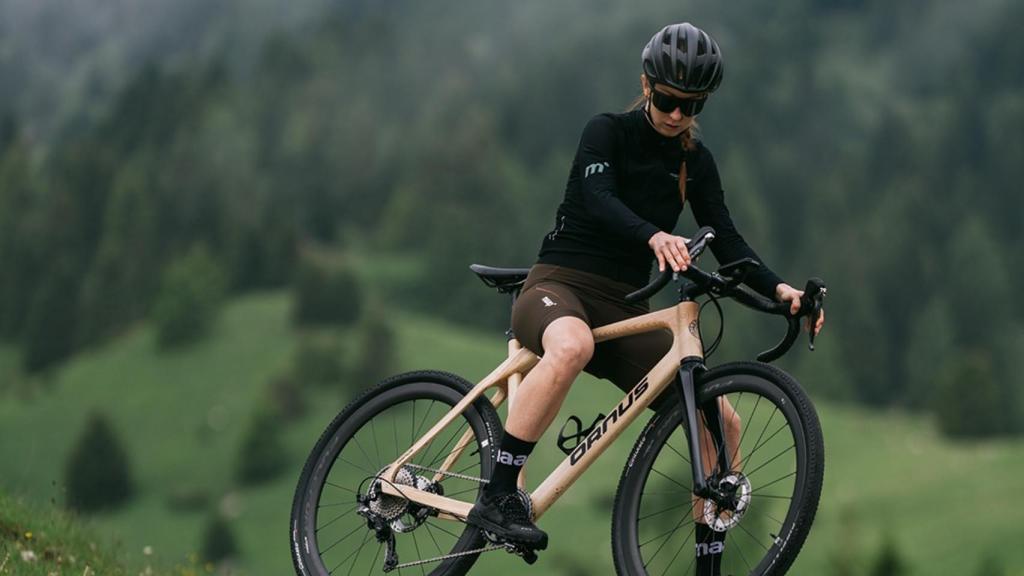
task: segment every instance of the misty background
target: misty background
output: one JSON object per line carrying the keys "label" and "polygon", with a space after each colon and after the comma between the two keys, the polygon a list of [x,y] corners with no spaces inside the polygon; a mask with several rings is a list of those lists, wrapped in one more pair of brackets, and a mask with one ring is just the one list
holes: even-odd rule
{"label": "misty background", "polygon": [[[730,209],[740,231],[773,269],[798,289],[810,275],[828,282],[828,321],[813,355],[800,345],[781,361],[819,404],[826,438],[826,484],[819,517],[794,574],[1024,574],[1024,552],[1007,545],[1024,536],[1024,520],[1011,498],[1024,453],[1024,377],[1016,362],[1024,348],[1022,162],[1024,155],[1024,5],[1003,0],[963,3],[836,0],[591,2],[327,1],[0,0],[0,494],[29,507],[67,509],[110,550],[110,565],[175,574],[194,565],[261,575],[289,570],[285,527],[295,481],[319,433],[346,401],[386,374],[413,368],[444,368],[476,380],[502,359],[508,307],[467,270],[469,263],[528,267],[553,221],[582,127],[594,113],[624,110],[639,92],[640,49],[664,24],[689,20],[713,34],[725,53],[725,79],[700,116],[703,138],[718,162]],[[711,363],[750,357],[778,341],[780,325],[726,303],[725,340]],[[551,573],[607,573],[611,562],[569,547],[548,554]],[[22,524],[5,519],[0,511],[3,550],[27,550]],[[610,515],[599,497],[613,488],[595,488],[583,503],[605,536]],[[121,475],[88,481],[74,462],[98,460]],[[995,494],[1009,495],[1002,508],[971,507]],[[696,228],[687,209],[675,231],[683,235]],[[447,352],[421,352],[439,341]]]}

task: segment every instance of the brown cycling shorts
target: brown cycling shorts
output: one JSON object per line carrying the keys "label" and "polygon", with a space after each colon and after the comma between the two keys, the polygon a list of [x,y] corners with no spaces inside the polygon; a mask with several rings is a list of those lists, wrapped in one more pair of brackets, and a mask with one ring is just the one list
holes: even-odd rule
{"label": "brown cycling shorts", "polygon": [[[637,288],[596,274],[554,265],[535,264],[531,269],[512,311],[512,331],[522,345],[538,355],[543,355],[542,336],[547,326],[557,318],[568,316],[579,318],[594,328],[647,313],[650,309],[647,302],[632,304],[625,302],[624,296]],[[631,390],[669,350],[672,342],[671,333],[665,329],[596,343],[593,357],[584,370],[596,377],[609,380],[625,392]],[[659,410],[666,400],[659,398],[654,407]]]}

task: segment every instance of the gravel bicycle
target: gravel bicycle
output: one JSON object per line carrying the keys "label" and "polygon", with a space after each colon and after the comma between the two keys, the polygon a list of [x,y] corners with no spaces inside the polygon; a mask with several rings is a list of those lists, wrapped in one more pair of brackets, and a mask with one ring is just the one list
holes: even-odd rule
{"label": "gravel bicycle", "polygon": [[[695,554],[714,544],[695,541],[697,522],[727,536],[722,574],[778,575],[786,573],[806,539],[818,507],[824,468],[823,438],[814,406],[794,378],[768,363],[787,353],[799,335],[801,317],[810,316],[811,326],[821,312],[826,287],[819,279],[809,279],[798,315],[790,315],[788,303],[776,303],[740,285],[746,275],[760,264],[748,258],[707,273],[694,264],[715,233],[704,227],[687,243],[694,265],[677,274],[667,268],[647,286],[627,296],[627,301],[644,301],[674,280],[679,282],[677,305],[593,329],[595,343],[658,329],[673,332],[673,347],[617,405],[587,428],[574,416],[575,432],[560,434],[559,443],[567,458],[531,492],[518,491],[536,520],[544,514],[662,392],[678,395],[650,418],[630,452],[618,485],[612,520],[612,547],[616,572],[625,575],[694,574]],[[291,548],[296,573],[302,576],[399,572],[453,576],[467,573],[482,553],[504,549],[534,563],[536,553],[466,523],[465,518],[491,473],[502,425],[496,410],[505,400],[514,403],[518,382],[540,359],[509,334],[509,357],[476,385],[447,372],[419,371],[392,376],[356,398],[334,418],[309,455],[295,492],[290,525]],[[722,336],[706,351],[701,340],[698,297],[704,296],[722,312],[717,299],[727,297],[755,310],[787,318],[788,330],[782,341],[752,362],[733,362],[708,369],[703,360]],[[472,269],[488,285],[515,298],[529,269],[504,269],[473,265]]]}

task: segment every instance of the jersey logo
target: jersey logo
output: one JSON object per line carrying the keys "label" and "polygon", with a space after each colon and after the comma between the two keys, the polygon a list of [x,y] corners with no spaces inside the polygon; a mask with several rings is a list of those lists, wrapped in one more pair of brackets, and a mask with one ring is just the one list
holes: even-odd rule
{"label": "jersey logo", "polygon": [[584,178],[588,177],[593,174],[603,173],[606,168],[610,168],[610,164],[607,162],[602,162],[598,163],[594,163],[586,166],[584,173]]}
{"label": "jersey logo", "polygon": [[549,297],[545,296],[542,299],[543,304],[544,302],[545,307],[549,307],[557,305],[556,304],[556,302],[552,301]]}
{"label": "jersey logo", "polygon": [[555,240],[559,232],[564,228],[565,220],[565,215],[559,217],[558,224],[553,231],[547,235],[550,240]]}

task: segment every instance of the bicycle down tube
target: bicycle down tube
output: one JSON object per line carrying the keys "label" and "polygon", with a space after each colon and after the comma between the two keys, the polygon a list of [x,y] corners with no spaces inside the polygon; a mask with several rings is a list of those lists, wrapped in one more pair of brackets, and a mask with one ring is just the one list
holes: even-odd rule
{"label": "bicycle down tube", "polygon": [[[673,345],[669,351],[628,393],[590,434],[531,494],[535,518],[542,516],[572,485],[607,448],[676,378],[682,358],[703,356],[703,351],[697,328],[699,305],[686,300],[671,307],[596,328],[593,333],[595,343],[666,328],[673,333]],[[481,381],[456,405],[389,467],[383,476],[386,481],[382,487],[384,493],[405,498],[459,518],[465,518],[473,504],[402,485],[398,487],[395,479],[399,469],[407,463],[439,433],[491,387],[505,387],[510,376],[527,374],[540,359],[524,347],[513,353],[510,346],[510,356]],[[491,401],[497,405],[508,397],[503,388]],[[445,462],[454,461],[458,455],[453,452]],[[461,452],[464,442],[459,441],[455,449]]]}

